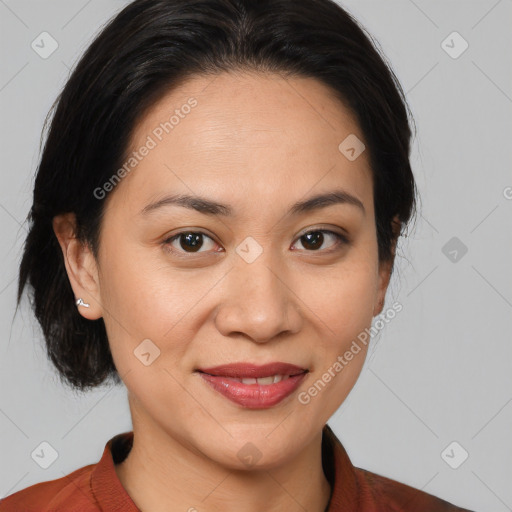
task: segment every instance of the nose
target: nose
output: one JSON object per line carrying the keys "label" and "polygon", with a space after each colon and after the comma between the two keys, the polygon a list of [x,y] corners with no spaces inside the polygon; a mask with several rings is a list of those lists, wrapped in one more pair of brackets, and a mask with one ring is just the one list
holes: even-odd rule
{"label": "nose", "polygon": [[274,340],[278,335],[293,334],[299,332],[302,326],[303,318],[299,307],[300,299],[294,294],[290,280],[277,265],[271,265],[262,255],[255,262],[248,264],[244,261],[239,261],[226,277],[223,292],[223,300],[218,308],[215,320],[217,328],[225,337],[244,336],[257,343],[264,343]]}

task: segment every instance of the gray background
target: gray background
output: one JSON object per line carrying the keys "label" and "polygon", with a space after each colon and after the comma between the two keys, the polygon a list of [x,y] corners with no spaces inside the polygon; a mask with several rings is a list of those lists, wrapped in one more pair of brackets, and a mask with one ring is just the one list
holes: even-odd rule
{"label": "gray background", "polygon": [[[512,176],[511,171],[512,121],[511,0],[448,1],[404,0],[369,1],[351,0],[342,3],[377,38],[404,88],[418,126],[412,161],[422,200],[417,226],[402,246],[385,307],[398,300],[404,308],[380,333],[355,389],[330,422],[355,464],[478,511],[512,511],[512,345],[509,325],[512,309]],[[41,334],[25,300],[15,318],[16,273],[26,229],[24,220],[31,203],[32,177],[38,163],[40,134],[44,117],[76,61],[99,28],[126,2],[110,0],[56,1],[0,0],[1,37],[0,52],[1,159],[0,224],[2,230],[0,292],[1,367],[0,372],[0,498],[40,481],[59,478],[84,465],[97,462],[109,437],[132,428],[124,388],[104,387],[81,397],[61,386],[44,353]],[[48,442],[58,451],[58,459],[47,469],[40,468],[30,456],[43,440]],[[42,31],[48,31],[60,46],[48,59],[42,59],[30,46]],[[440,455],[454,440],[470,455],[456,470],[451,468]],[[470,44],[458,58],[451,58],[441,43],[455,30]],[[460,39],[448,39],[452,54],[462,48]],[[448,452],[452,463],[460,461],[460,448]]]}

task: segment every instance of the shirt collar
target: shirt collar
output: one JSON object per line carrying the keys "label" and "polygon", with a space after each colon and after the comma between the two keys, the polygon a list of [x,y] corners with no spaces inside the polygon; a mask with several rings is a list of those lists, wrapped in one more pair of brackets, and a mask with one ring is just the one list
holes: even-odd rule
{"label": "shirt collar", "polygon": [[[114,465],[122,461],[128,454],[133,444],[133,430],[115,435],[106,444],[101,459],[96,465],[91,475],[91,489],[99,505],[102,510],[122,510],[126,512],[140,512],[118,478]],[[322,463],[324,472],[331,487],[331,495],[326,512],[334,512],[338,510],[358,511],[358,486],[355,471],[346,451],[330,427],[326,424],[323,429],[322,444]]]}
{"label": "shirt collar", "polygon": [[322,462],[324,473],[331,487],[331,495],[326,512],[333,512],[341,510],[349,510],[353,512],[359,512],[358,486],[358,482],[354,468],[345,449],[330,427],[326,424],[323,429],[322,444]]}
{"label": "shirt collar", "polygon": [[91,477],[91,488],[97,502],[101,510],[122,510],[125,512],[140,512],[140,511],[122,485],[115,470],[114,464],[123,460],[128,454],[132,446],[133,440],[133,431],[117,434],[106,443],[102,457],[92,472]]}

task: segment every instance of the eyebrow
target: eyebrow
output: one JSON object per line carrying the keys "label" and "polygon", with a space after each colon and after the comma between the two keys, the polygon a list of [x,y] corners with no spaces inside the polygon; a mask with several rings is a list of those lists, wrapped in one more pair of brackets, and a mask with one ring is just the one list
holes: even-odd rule
{"label": "eyebrow", "polygon": [[[167,196],[155,202],[150,203],[143,208],[140,213],[146,215],[156,210],[165,206],[179,206],[195,210],[206,215],[217,216],[233,216],[233,209],[229,205],[223,204],[198,196],[183,194],[176,194]],[[343,190],[339,189],[329,192],[316,195],[305,200],[296,202],[289,210],[289,214],[295,215],[313,211],[337,204],[347,204],[357,207],[363,214],[367,214],[363,204],[358,198]]]}

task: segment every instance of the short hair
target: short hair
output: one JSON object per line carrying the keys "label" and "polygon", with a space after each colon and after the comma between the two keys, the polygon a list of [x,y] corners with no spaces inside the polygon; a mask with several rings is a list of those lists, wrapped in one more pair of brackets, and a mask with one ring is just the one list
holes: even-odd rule
{"label": "short hair", "polygon": [[[325,84],[355,117],[363,133],[371,166],[379,261],[394,260],[393,244],[415,211],[417,191],[409,161],[411,132],[408,115],[412,116],[399,82],[371,35],[344,9],[331,0],[134,0],[110,20],[85,51],[48,113],[42,130],[47,136],[36,173],[32,206],[27,217],[29,226],[19,270],[17,306],[28,283],[33,296],[32,307],[43,332],[48,356],[55,366],[63,383],[82,391],[99,386],[109,378],[119,385],[121,380],[112,358],[103,319],[87,320],[78,313],[73,292],[65,268],[63,254],[52,227],[52,220],[58,213],[75,212],[77,222],[77,236],[97,257],[101,224],[106,202],[94,196],[94,190],[103,185],[124,162],[132,132],[145,113],[165,95],[189,78],[230,71],[274,72],[284,76],[313,78]],[[393,220],[396,215],[399,220],[398,230]]]}

